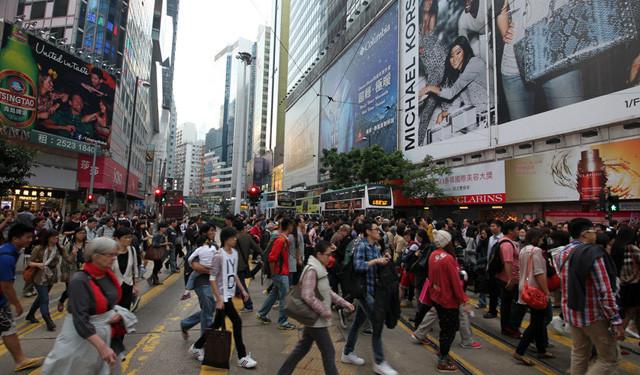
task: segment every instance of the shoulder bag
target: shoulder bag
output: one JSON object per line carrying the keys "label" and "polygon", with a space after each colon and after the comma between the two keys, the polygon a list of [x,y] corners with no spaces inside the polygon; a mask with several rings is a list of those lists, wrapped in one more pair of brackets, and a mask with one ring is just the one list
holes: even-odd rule
{"label": "shoulder bag", "polygon": [[569,0],[565,6],[555,7],[556,0],[548,0],[549,8],[547,16],[531,25],[526,24],[527,12],[525,8],[524,37],[514,45],[515,56],[522,75],[525,81],[530,82],[547,79],[551,76],[573,69],[578,65],[607,52],[612,49],[633,41],[638,38],[638,27],[635,16],[638,9],[637,0]]}
{"label": "shoulder bag", "polygon": [[218,329],[209,328],[205,330],[206,339],[204,346],[204,355],[202,363],[204,365],[218,368],[229,369],[230,365],[231,344],[232,336],[231,332],[226,329],[224,310],[217,310],[215,314],[221,314],[222,326]]}
{"label": "shoulder bag", "polygon": [[533,249],[529,259],[526,274],[522,291],[520,291],[520,297],[530,308],[538,310],[547,308],[548,299],[547,296],[541,289],[534,287],[530,286],[528,281],[533,270]]}
{"label": "shoulder bag", "polygon": [[[287,316],[294,319],[305,326],[312,326],[319,318],[319,314],[312,309],[301,297],[301,286],[304,275],[310,266],[306,266],[303,271],[300,278],[301,282],[292,287],[285,298],[285,312]],[[317,298],[322,301],[324,300],[317,288],[317,282],[315,292]]]}

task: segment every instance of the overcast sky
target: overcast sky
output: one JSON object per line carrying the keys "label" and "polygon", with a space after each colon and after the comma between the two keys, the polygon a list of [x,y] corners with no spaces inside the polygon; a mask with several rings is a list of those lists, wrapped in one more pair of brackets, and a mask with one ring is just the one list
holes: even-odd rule
{"label": "overcast sky", "polygon": [[179,10],[177,44],[174,79],[174,93],[178,115],[178,125],[189,121],[197,125],[199,138],[203,139],[209,128],[219,126],[219,109],[224,96],[224,68],[214,62],[215,54],[241,37],[254,41],[260,24],[270,25],[272,0],[228,0],[224,1],[200,0],[181,0]]}

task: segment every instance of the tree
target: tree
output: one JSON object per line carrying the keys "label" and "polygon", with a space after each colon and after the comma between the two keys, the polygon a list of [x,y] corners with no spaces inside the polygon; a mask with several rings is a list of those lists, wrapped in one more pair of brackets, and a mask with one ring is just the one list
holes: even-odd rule
{"label": "tree", "polygon": [[26,149],[21,146],[6,143],[4,139],[0,139],[0,169],[0,196],[9,195],[14,188],[18,188],[27,184],[27,179],[34,175],[30,171],[34,163],[34,159],[35,153]]}
{"label": "tree", "polygon": [[428,198],[438,197],[442,197],[442,191],[438,183],[438,179],[451,174],[451,168],[444,166],[438,166],[430,155],[427,155],[422,162],[414,165],[406,174],[404,178],[403,190],[406,197],[417,198],[424,200]]}
{"label": "tree", "polygon": [[320,173],[329,173],[331,181],[331,188],[337,189],[367,183],[375,183],[390,179],[403,179],[405,174],[412,168],[411,163],[403,157],[402,152],[398,151],[387,153],[378,144],[367,148],[355,149],[345,153],[338,153],[336,149],[327,150],[323,150],[323,154],[320,159],[321,166]]}

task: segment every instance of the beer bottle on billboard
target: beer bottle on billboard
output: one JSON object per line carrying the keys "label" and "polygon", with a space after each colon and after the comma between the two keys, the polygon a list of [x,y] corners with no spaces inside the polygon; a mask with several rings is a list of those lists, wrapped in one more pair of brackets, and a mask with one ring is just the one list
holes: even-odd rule
{"label": "beer bottle on billboard", "polygon": [[38,68],[27,40],[27,35],[23,34],[17,26],[13,25],[11,34],[8,39],[5,47],[0,50],[0,124],[23,129],[33,128],[37,115]]}

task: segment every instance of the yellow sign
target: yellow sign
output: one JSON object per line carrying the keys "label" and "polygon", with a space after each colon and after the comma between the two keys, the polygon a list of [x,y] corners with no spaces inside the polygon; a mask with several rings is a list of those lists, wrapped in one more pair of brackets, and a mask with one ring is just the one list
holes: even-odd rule
{"label": "yellow sign", "polygon": [[372,201],[372,205],[375,206],[389,206],[389,200],[379,199],[375,199],[373,200]]}

